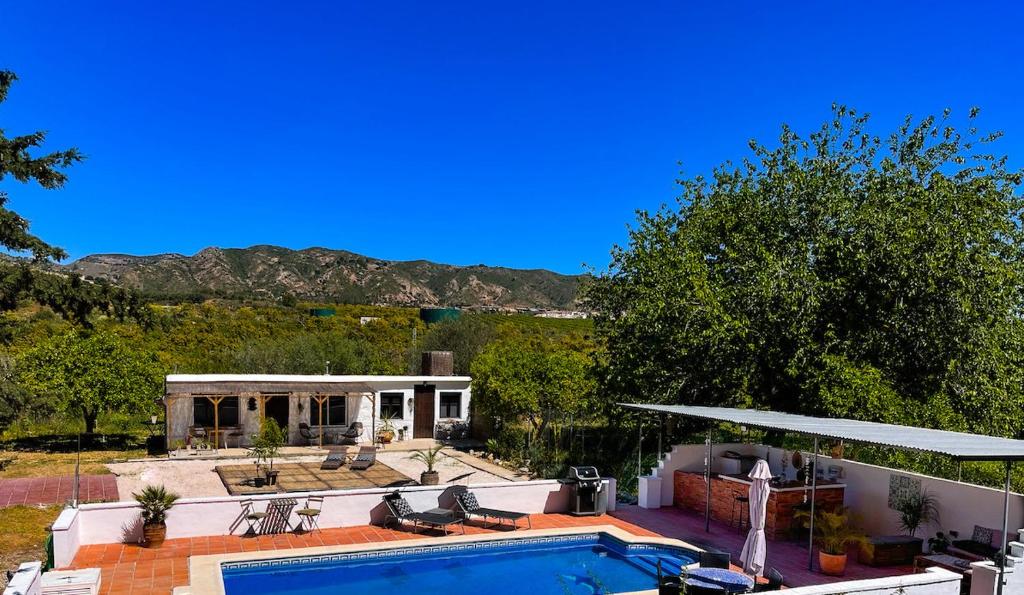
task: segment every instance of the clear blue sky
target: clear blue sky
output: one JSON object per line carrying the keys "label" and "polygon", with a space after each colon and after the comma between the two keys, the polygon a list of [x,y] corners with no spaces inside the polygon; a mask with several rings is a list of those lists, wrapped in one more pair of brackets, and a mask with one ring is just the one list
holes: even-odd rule
{"label": "clear blue sky", "polygon": [[634,210],[675,200],[677,172],[702,173],[723,160],[743,158],[748,138],[772,139],[783,121],[804,132],[826,119],[833,100],[870,112],[885,131],[906,115],[982,106],[982,125],[1007,131],[1002,147],[1018,166],[1024,162],[1024,62],[1018,3],[856,2],[322,2],[32,2],[0,2],[0,67],[16,71],[21,79],[0,109],[0,126],[10,134],[49,129],[51,148],[76,145],[88,155],[62,191],[50,193],[5,180],[14,208],[32,220],[34,231],[78,257],[93,252],[191,253],[210,245],[234,247],[268,243],[297,248],[319,245],[388,258],[580,271],[582,262],[604,268],[612,244],[623,241]]}

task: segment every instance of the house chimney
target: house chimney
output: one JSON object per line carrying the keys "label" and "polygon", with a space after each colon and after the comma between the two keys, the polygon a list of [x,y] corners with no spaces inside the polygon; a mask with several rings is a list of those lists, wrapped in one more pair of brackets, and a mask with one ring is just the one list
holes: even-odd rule
{"label": "house chimney", "polygon": [[450,376],[454,375],[454,364],[453,353],[450,351],[428,351],[422,353],[421,370],[422,374],[426,376]]}

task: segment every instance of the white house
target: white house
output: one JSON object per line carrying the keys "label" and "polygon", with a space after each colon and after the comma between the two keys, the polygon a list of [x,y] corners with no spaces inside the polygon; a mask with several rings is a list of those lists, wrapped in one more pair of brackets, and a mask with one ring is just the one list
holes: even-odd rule
{"label": "white house", "polygon": [[169,449],[188,440],[192,428],[203,427],[210,436],[216,434],[217,445],[246,446],[258,431],[264,416],[274,418],[282,428],[287,429],[287,443],[295,445],[307,444],[310,440],[302,435],[301,424],[307,425],[315,443],[334,444],[353,421],[362,423],[363,431],[356,442],[371,442],[382,418],[389,417],[402,439],[445,437],[452,431],[456,437],[468,431],[471,378],[467,376],[439,375],[401,376],[371,375],[309,375],[173,374],[165,378],[166,433]]}

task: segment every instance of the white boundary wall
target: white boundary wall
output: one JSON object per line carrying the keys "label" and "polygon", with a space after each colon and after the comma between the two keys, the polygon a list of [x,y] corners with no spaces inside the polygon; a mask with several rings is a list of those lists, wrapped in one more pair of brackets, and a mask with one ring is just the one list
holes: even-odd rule
{"label": "white boundary wall", "polygon": [[[386,510],[381,497],[397,488],[373,488],[368,489],[247,496],[233,496],[179,499],[167,515],[167,539],[232,534],[240,535],[246,531],[247,525],[241,517],[241,500],[253,499],[257,510],[264,510],[266,500],[283,497],[296,498],[301,509],[307,496],[312,494],[325,496],[318,524],[323,529],[382,523]],[[68,567],[81,545],[138,542],[141,537],[140,509],[135,502],[83,504],[78,509],[66,508],[53,524],[55,567]],[[535,514],[568,511],[572,488],[555,480],[534,481],[481,484],[470,486],[481,506]],[[439,507],[455,508],[450,485],[436,486],[413,486],[398,488],[414,510],[426,510]],[[604,487],[608,492],[608,510],[614,510],[616,484],[613,478],[604,479]],[[293,512],[290,521],[294,527],[300,519]]]}
{"label": "white boundary wall", "polygon": [[904,595],[959,595],[962,575],[934,567],[922,573],[876,579],[860,580],[808,586],[787,589],[783,591],[786,595],[830,595],[834,594],[859,595],[893,595],[897,593]]}
{"label": "white boundary wall", "polygon": [[[860,517],[862,528],[870,535],[894,535],[903,533],[898,526],[898,515],[888,507],[889,482],[892,475],[909,477],[921,481],[921,488],[937,497],[942,526],[922,527],[918,535],[926,540],[939,530],[958,530],[962,539],[970,539],[975,524],[1001,531],[1004,494],[1001,490],[889,468],[819,455],[820,468],[825,469],[830,465],[842,466],[845,476],[841,481],[846,484],[845,501]],[[674,470],[702,471],[704,467],[705,446],[701,444],[675,446],[650,476],[641,477],[641,506],[652,508],[672,505]],[[724,451],[730,450],[767,459],[774,474],[781,472],[782,449],[755,444],[722,443],[713,445],[713,458],[712,469],[716,471],[718,459]],[[1016,539],[1018,528],[1024,527],[1024,495],[1011,493],[1008,531],[1011,539]],[[791,464],[787,470],[790,478],[796,474]],[[648,481],[652,484],[647,488],[643,487]],[[660,487],[660,499],[657,491],[654,487]]]}

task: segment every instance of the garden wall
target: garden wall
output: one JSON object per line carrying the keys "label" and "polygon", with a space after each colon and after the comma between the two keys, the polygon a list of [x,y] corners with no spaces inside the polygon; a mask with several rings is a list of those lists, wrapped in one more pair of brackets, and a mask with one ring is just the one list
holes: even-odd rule
{"label": "garden wall", "polygon": [[[139,509],[135,502],[92,503],[64,510],[53,525],[55,564],[59,568],[68,566],[81,545],[138,542],[141,536]],[[243,534],[248,526],[241,517],[240,501],[252,498],[258,511],[265,509],[265,501],[284,496],[276,495],[241,497],[233,496],[179,499],[167,515],[167,538]],[[554,480],[525,481],[472,485],[471,489],[482,507],[519,511],[533,514],[563,512],[568,511],[571,488]],[[381,496],[394,491],[393,487],[368,489],[316,492],[311,494],[325,496],[319,521],[321,529],[382,523],[386,512]],[[414,486],[400,489],[414,510],[425,510],[438,507],[455,508],[451,493],[453,486]],[[610,511],[614,510],[615,479],[605,479]],[[286,496],[296,498],[302,505],[308,493],[294,493]],[[293,526],[299,522],[294,512],[291,519]]]}

